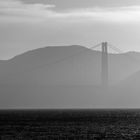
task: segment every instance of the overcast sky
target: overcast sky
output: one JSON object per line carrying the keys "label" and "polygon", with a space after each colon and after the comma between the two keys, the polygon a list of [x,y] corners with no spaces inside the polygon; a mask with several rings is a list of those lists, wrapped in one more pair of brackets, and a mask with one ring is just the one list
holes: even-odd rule
{"label": "overcast sky", "polygon": [[83,45],[89,47],[93,46],[98,43],[104,41],[108,41],[117,46],[122,50],[127,51],[140,51],[140,0],[0,0],[0,59],[7,59],[25,51],[33,49],[50,45],[65,45],[78,44]]}

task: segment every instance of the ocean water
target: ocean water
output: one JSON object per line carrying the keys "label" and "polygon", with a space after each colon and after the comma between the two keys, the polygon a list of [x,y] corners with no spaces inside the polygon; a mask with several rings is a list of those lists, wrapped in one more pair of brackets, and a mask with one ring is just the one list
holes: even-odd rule
{"label": "ocean water", "polygon": [[138,109],[96,109],[86,110],[78,109],[76,110],[0,110],[0,139],[5,140],[62,140],[111,140],[140,140],[140,110]]}

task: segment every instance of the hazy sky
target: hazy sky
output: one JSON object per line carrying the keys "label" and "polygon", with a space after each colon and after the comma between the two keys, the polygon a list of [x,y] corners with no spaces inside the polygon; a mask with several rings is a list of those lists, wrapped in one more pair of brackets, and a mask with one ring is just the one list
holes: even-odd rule
{"label": "hazy sky", "polygon": [[117,46],[121,49],[125,51],[129,50],[140,51],[140,0],[0,0],[0,59],[6,59],[23,52],[29,50],[50,45],[67,45],[76,44],[85,45],[88,47],[95,46],[93,45],[103,41],[108,41]]}

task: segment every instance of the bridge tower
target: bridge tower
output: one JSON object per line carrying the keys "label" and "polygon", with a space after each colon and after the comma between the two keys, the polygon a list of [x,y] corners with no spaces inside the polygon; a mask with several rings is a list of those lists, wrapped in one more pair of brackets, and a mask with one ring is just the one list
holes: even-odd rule
{"label": "bridge tower", "polygon": [[107,87],[108,85],[108,43],[106,42],[102,42],[102,51],[101,66],[101,83],[103,87]]}

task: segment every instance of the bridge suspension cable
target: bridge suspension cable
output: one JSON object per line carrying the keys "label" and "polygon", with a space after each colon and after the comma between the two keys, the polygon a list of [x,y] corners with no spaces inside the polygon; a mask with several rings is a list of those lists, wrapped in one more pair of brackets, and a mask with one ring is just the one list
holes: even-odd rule
{"label": "bridge suspension cable", "polygon": [[[128,51],[127,56],[132,60],[133,59],[136,63],[140,63],[140,58],[135,57],[137,56],[132,56]],[[110,44],[108,44],[110,48],[111,48],[117,52],[120,53],[124,53],[124,51],[123,51],[117,47],[109,43]]]}
{"label": "bridge suspension cable", "polygon": [[87,50],[83,49],[82,50],[72,54],[61,59],[54,61],[56,62],[46,64],[45,66],[44,65],[42,66],[38,66],[39,69],[43,67],[54,65],[55,64],[59,63],[63,61],[66,61],[68,59],[81,54],[84,53],[88,52],[88,49],[91,49],[92,50],[100,46],[102,44],[101,43],[97,44],[92,47],[85,49]]}
{"label": "bridge suspension cable", "polygon": [[109,43],[108,42],[108,46],[112,49],[118,53],[124,53],[124,51],[123,51],[117,47]]}
{"label": "bridge suspension cable", "polygon": [[89,49],[93,49],[92,50],[96,48],[101,46],[101,43],[95,45],[94,46],[89,48]]}

